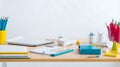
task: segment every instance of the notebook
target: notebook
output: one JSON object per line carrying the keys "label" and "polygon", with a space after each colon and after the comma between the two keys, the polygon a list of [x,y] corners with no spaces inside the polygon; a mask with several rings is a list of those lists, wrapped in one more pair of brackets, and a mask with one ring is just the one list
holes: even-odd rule
{"label": "notebook", "polygon": [[60,51],[60,47],[55,46],[53,47],[48,47],[44,46],[44,47],[37,48],[29,51],[32,53],[43,54],[44,54],[48,55],[53,54],[59,51]]}
{"label": "notebook", "polygon": [[55,43],[53,41],[43,40],[33,39],[21,37],[17,37],[15,38],[9,39],[7,40],[8,44],[18,45],[27,46],[38,46],[48,44]]}
{"label": "notebook", "polygon": [[19,46],[6,45],[0,45],[0,54],[28,54],[27,47]]}
{"label": "notebook", "polygon": [[29,52],[27,51],[27,47],[19,46],[5,45],[0,45],[0,58],[4,59],[7,58],[5,59],[12,58],[30,58],[27,56]]}
{"label": "notebook", "polygon": [[31,57],[25,56],[0,56],[0,59],[29,59]]}
{"label": "notebook", "polygon": [[61,55],[72,52],[73,51],[75,50],[71,49],[62,49],[62,47],[56,46],[48,47],[44,46],[44,47],[37,48],[30,51],[30,52],[38,54],[42,54],[49,55],[53,57]]}

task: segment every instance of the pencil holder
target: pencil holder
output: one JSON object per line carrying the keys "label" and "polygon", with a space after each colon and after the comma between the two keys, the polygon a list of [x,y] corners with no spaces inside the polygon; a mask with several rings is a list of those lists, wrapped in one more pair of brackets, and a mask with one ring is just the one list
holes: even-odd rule
{"label": "pencil holder", "polygon": [[6,39],[7,35],[7,31],[5,30],[0,30],[0,45],[5,45],[7,43]]}

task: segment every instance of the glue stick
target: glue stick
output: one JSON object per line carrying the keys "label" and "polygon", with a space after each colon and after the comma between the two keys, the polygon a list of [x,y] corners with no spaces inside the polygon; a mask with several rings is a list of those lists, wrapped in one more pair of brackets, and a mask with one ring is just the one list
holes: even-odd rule
{"label": "glue stick", "polygon": [[101,43],[102,41],[102,33],[100,31],[98,34],[98,43]]}
{"label": "glue stick", "polygon": [[89,36],[89,43],[91,44],[95,44],[96,42],[96,36],[92,33],[90,33]]}

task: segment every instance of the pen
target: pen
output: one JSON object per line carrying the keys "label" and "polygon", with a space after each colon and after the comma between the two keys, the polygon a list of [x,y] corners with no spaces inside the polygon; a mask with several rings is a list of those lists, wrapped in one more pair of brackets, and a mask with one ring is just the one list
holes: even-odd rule
{"label": "pen", "polygon": [[5,30],[6,28],[7,23],[8,19],[7,16],[4,20],[4,22],[2,26],[2,30]]}
{"label": "pen", "polygon": [[2,18],[0,18],[0,29],[1,31],[2,23]]}
{"label": "pen", "polygon": [[4,18],[1,18],[0,21],[0,30],[2,30],[3,25],[4,21]]}
{"label": "pen", "polygon": [[64,54],[69,53],[75,50],[72,49],[68,49],[63,51],[53,54],[50,55],[54,57],[57,56]]}
{"label": "pen", "polygon": [[5,30],[6,28],[7,23],[8,19],[8,17],[4,17],[0,18],[0,30]]}
{"label": "pen", "polygon": [[99,58],[99,56],[87,56],[87,58]]}

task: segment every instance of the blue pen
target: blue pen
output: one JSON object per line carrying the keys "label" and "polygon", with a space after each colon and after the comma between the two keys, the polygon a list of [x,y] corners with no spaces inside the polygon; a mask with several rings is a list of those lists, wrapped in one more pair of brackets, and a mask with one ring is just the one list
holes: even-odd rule
{"label": "blue pen", "polygon": [[5,30],[6,28],[7,23],[8,19],[5,19],[3,25],[2,26],[2,30]]}
{"label": "blue pen", "polygon": [[53,54],[50,55],[52,56],[55,57],[53,56],[58,56],[64,54],[74,51],[73,49],[68,49],[63,51]]}
{"label": "blue pen", "polygon": [[2,19],[0,17],[0,31],[2,27]]}
{"label": "blue pen", "polygon": [[1,31],[4,23],[4,19],[2,17],[0,20],[0,29]]}

